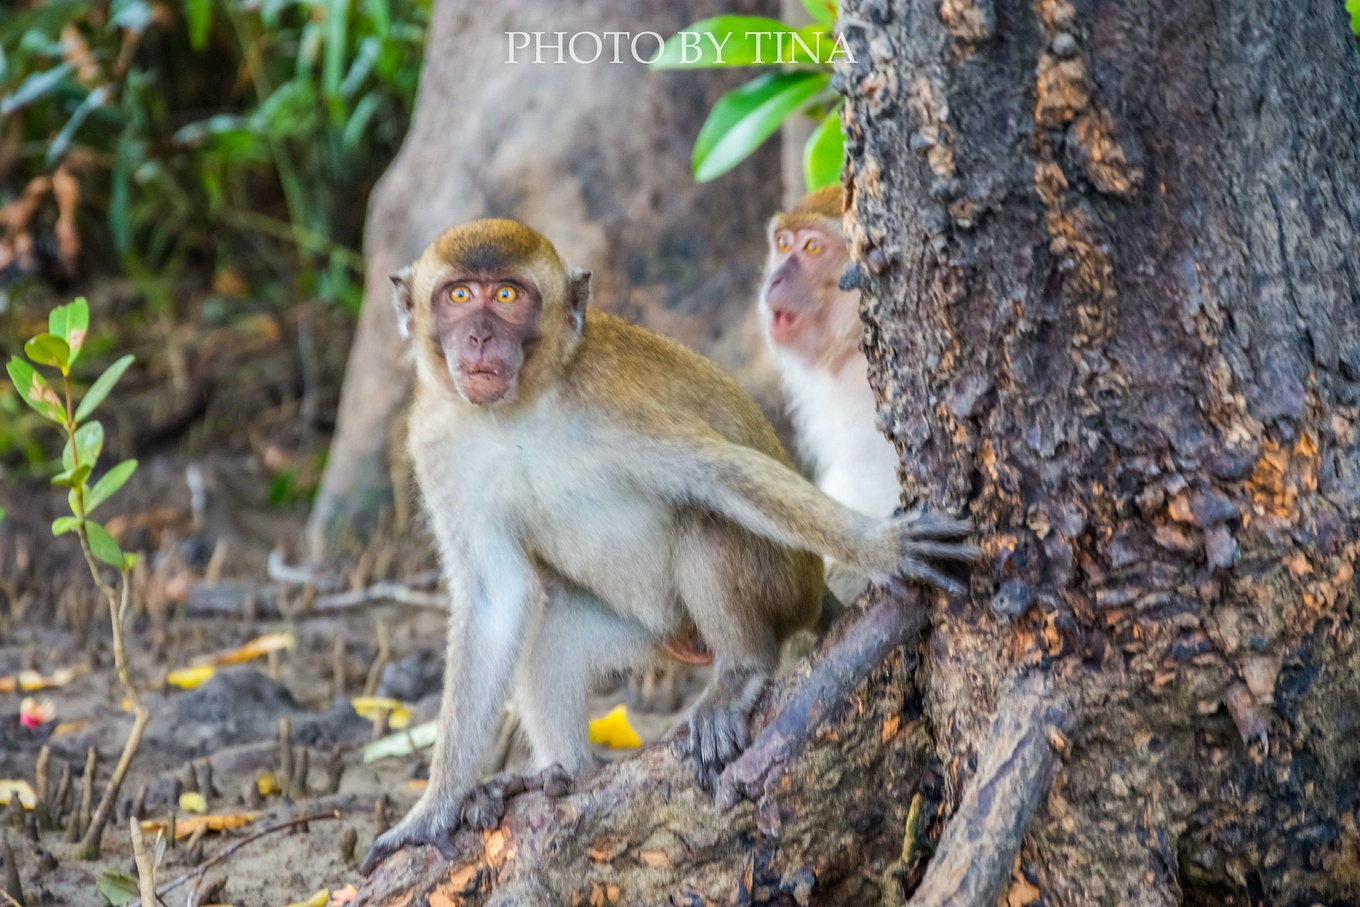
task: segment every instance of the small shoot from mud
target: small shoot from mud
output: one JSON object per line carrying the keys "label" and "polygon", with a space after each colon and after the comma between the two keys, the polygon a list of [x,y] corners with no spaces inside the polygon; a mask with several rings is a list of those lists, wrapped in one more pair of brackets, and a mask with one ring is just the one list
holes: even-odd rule
{"label": "small shoot from mud", "polygon": [[[119,760],[88,826],[80,829],[79,858],[97,859],[103,830],[112,814],[118,793],[150,717],[129,677],[122,627],[129,610],[129,572],[136,562],[136,555],[123,552],[107,528],[90,516],[125,484],[138,466],[136,460],[125,460],[105,470],[96,481],[93,476],[105,441],[103,424],[90,418],[135,359],[125,354],[100,375],[77,401],[70,374],[88,334],[89,308],[82,297],[50,311],[48,331],[29,339],[23,347],[27,359],[13,355],[6,369],[21,398],[40,415],[59,426],[67,439],[61,458],[61,470],[51,482],[67,489],[71,515],[58,518],[51,524],[54,537],[75,532],[93,581],[109,607],[116,668],[119,680],[134,715],[134,723]],[[34,365],[55,369],[60,373],[60,383],[54,387]],[[119,572],[116,586],[106,580],[101,564]]]}

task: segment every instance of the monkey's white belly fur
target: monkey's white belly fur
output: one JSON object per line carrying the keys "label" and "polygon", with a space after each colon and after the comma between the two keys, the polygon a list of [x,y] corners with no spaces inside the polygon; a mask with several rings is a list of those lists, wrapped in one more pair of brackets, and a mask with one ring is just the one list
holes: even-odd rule
{"label": "monkey's white belly fur", "polygon": [[[655,493],[629,492],[631,484],[609,470],[619,457],[597,433],[576,429],[566,420],[527,413],[498,418],[490,414],[458,429],[456,445],[423,442],[418,429],[411,435],[411,452],[428,506],[460,514],[470,536],[476,537],[480,514],[508,515],[513,540],[532,561],[593,594],[617,613],[660,635],[674,631],[680,624],[680,610],[672,569],[670,546],[677,514],[674,505]],[[466,539],[438,539],[447,569],[461,560],[492,584],[507,568],[482,558],[482,547]],[[652,557],[637,558],[637,551],[654,552]]]}

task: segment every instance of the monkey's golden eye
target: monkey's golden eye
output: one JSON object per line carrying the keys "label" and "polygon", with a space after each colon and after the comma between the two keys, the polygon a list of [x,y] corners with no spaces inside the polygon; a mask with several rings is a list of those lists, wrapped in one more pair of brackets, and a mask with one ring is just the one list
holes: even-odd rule
{"label": "monkey's golden eye", "polygon": [[505,304],[513,303],[518,298],[518,291],[513,287],[506,285],[497,289],[495,298],[499,302]]}
{"label": "monkey's golden eye", "polygon": [[823,245],[818,239],[809,239],[804,246],[805,251],[810,255],[819,255],[823,250]]}
{"label": "monkey's golden eye", "polygon": [[790,250],[791,246],[791,241],[787,234],[781,234],[776,237],[776,249],[780,252],[786,252]]}
{"label": "monkey's golden eye", "polygon": [[455,303],[466,303],[472,300],[472,294],[469,288],[463,285],[459,285],[452,288],[449,293],[450,300]]}

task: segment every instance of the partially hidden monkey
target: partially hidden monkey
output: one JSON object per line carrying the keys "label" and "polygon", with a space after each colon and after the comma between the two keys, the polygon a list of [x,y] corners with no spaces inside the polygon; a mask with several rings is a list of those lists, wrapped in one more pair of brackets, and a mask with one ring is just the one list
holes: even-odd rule
{"label": "partially hidden monkey", "polygon": [[363,866],[366,873],[401,846],[430,843],[452,857],[451,833],[464,821],[490,828],[501,820],[501,796],[523,788],[525,781],[488,794],[473,776],[512,689],[534,755],[531,771],[579,772],[593,763],[587,740],[586,696],[595,675],[648,665],[666,643],[697,636],[714,658],[714,674],[679,739],[707,787],[747,743],[747,715],[776,663],[780,640],[817,621],[824,588],[821,557],[829,556],[886,585],[905,577],[957,591],[961,584],[937,569],[938,562],[974,559],[966,522],[926,512],[879,520],[848,509],[799,476],[754,402],[716,366],[675,342],[587,306],[589,272],[565,266],[548,240],[519,222],[479,220],[444,232],[413,265],[393,277],[400,332],[409,339],[417,377],[409,431],[410,453],[451,596],[443,701],[427,789],[403,821],[376,840]]}
{"label": "partially hidden monkey", "polygon": [[[830,497],[860,512],[879,517],[891,516],[898,503],[897,452],[876,426],[875,401],[867,379],[867,361],[861,350],[860,292],[840,290],[838,282],[849,256],[842,230],[841,187],[832,186],[809,193],[793,210],[773,216],[769,227],[770,254],[758,306],[763,331],[778,368],[799,455],[812,472],[816,484]],[[869,578],[843,564],[827,562],[827,584],[840,600],[847,602],[867,586]]]}

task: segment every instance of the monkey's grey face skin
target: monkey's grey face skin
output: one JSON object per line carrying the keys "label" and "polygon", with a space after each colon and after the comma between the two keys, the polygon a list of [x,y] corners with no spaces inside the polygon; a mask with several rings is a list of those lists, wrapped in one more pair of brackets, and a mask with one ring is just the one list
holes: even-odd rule
{"label": "monkey's grey face skin", "polygon": [[838,233],[826,227],[810,225],[795,229],[777,228],[771,238],[772,246],[768,274],[762,290],[761,312],[769,338],[776,347],[795,354],[810,363],[818,361],[826,351],[828,340],[839,333],[839,310],[848,299],[852,312],[857,294],[839,290],[838,281],[848,257],[844,242]]}
{"label": "monkey's grey face skin", "polygon": [[445,361],[453,389],[469,403],[486,406],[512,396],[528,352],[538,337],[542,300],[537,288],[517,277],[492,274],[458,276],[438,284],[432,295],[431,305],[437,354]]}

